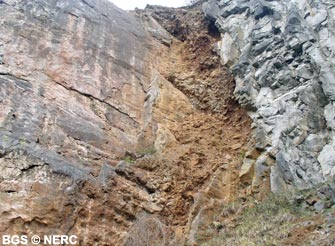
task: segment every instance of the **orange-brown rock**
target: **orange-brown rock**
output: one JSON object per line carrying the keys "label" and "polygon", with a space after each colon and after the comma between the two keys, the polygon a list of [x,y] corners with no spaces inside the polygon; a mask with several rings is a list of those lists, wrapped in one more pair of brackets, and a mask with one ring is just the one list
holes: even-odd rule
{"label": "orange-brown rock", "polygon": [[[250,121],[231,96],[234,85],[234,81],[218,62],[218,57],[211,52],[211,45],[217,38],[212,26],[205,20],[199,9],[185,16],[185,22],[198,20],[200,29],[193,29],[188,41],[182,42],[162,28],[153,11],[130,13],[121,10],[106,0],[52,0],[40,1],[2,0],[0,4],[0,52],[1,57],[0,72],[0,152],[0,216],[1,220],[0,234],[26,234],[30,235],[73,234],[78,236],[80,245],[122,245],[127,233],[140,214],[154,214],[175,232],[178,242],[183,243],[185,235],[191,233],[188,241],[195,241],[193,236],[201,231],[201,224],[208,224],[214,210],[221,204],[236,196],[239,188],[238,173],[242,160],[240,156],[247,143],[250,130]],[[194,36],[196,30],[204,31]]]}

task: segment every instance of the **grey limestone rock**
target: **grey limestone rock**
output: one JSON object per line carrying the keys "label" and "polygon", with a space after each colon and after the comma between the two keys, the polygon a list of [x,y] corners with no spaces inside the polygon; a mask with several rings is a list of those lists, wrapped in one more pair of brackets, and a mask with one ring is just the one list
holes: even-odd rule
{"label": "grey limestone rock", "polygon": [[323,0],[312,1],[308,0],[258,1],[211,0],[203,5],[203,9],[207,16],[214,20],[223,38],[218,44],[219,51],[223,62],[231,69],[236,81],[235,95],[240,104],[247,109],[254,122],[254,131],[257,148],[266,153],[276,152],[275,159],[275,166],[271,168],[271,185],[273,191],[279,192],[291,188],[305,189],[324,181],[334,175],[335,161],[335,153],[333,147],[333,139],[335,123],[334,103],[335,97],[335,2]]}
{"label": "grey limestone rock", "polygon": [[322,171],[324,176],[327,177],[333,177],[335,173],[335,157],[334,159],[335,154],[335,150],[333,146],[331,145],[326,145],[322,150],[319,155],[318,158],[318,160],[321,165]]}
{"label": "grey limestone rock", "polygon": [[326,118],[327,126],[331,129],[335,129],[335,106],[334,102],[329,103],[325,108],[324,110],[325,120]]}

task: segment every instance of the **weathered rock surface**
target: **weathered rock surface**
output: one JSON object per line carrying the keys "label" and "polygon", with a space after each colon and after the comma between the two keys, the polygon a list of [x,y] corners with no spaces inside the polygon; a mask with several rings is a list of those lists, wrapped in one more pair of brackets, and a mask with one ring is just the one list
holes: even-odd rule
{"label": "weathered rock surface", "polygon": [[[0,196],[1,234],[74,234],[78,236],[80,245],[121,245],[129,229],[140,214],[155,214],[174,231],[179,242],[183,242],[185,234],[192,230],[193,235],[200,232],[204,227],[196,222],[201,217],[204,225],[210,223],[211,215],[211,204],[221,204],[237,192],[237,180],[241,151],[249,138],[250,120],[231,95],[234,87],[234,82],[219,63],[218,55],[213,61],[210,43],[214,40],[199,8],[191,19],[199,21],[198,30],[205,28],[183,44],[172,36],[151,16],[152,12],[126,13],[106,0],[36,0],[32,1],[6,0],[0,2]],[[174,77],[169,76],[174,68],[176,72]],[[227,188],[223,191],[219,190],[221,185]]]}
{"label": "weathered rock surface", "polygon": [[[327,180],[332,180],[335,173],[335,154],[334,131],[335,124],[334,57],[334,2],[325,0],[311,1],[271,1],[241,0],[201,1],[189,8],[173,9],[150,6],[144,11],[124,12],[106,0],[50,0],[42,1],[0,0],[0,197],[0,233],[13,234],[77,234],[81,245],[121,245],[131,227],[141,214],[153,214],[173,231],[175,245],[195,245],[208,236],[206,229],[212,226],[224,203],[252,194],[260,197],[270,191],[279,192],[297,188],[306,189]],[[234,99],[247,109],[253,121],[254,135],[251,150],[247,145],[250,128],[250,120]],[[332,205],[313,201],[313,208],[317,211]],[[220,58],[235,76],[235,81],[220,63]],[[207,21],[199,7],[202,2]]]}
{"label": "weathered rock surface", "polygon": [[[292,188],[305,189],[328,179],[332,180],[334,173],[334,102],[335,60],[334,54],[335,48],[335,19],[335,5],[333,1],[325,0],[311,1],[307,0],[301,1],[289,0],[279,1],[211,0],[203,4],[203,9],[209,19],[215,20],[217,26],[222,34],[222,39],[218,44],[222,61],[229,66],[235,77],[236,83],[235,94],[240,104],[249,110],[249,114],[252,118],[256,143],[255,147],[262,153],[260,158],[268,156],[267,166],[271,166],[271,185],[272,191],[279,192]],[[253,183],[260,179],[255,177]]]}
{"label": "weathered rock surface", "polygon": [[[186,95],[192,103],[201,113],[193,114],[187,117],[177,119],[180,123],[173,122],[169,124],[174,137],[163,151],[164,155],[177,166],[176,172],[173,176],[185,184],[181,187],[174,184],[170,187],[178,191],[174,195],[178,201],[181,194],[187,198],[184,208],[188,210],[186,217],[180,211],[175,219],[187,218],[181,224],[186,226],[176,229],[176,238],[182,237],[175,245],[198,245],[206,238],[211,236],[208,230],[216,216],[221,210],[224,204],[248,193],[240,184],[238,173],[241,167],[243,153],[248,149],[246,145],[250,131],[250,119],[237,103],[233,95],[235,84],[233,79],[225,67],[220,64],[220,58],[213,49],[220,36],[213,22],[205,19],[201,7],[201,1],[192,6],[178,9],[155,6],[148,6],[145,10],[146,14],[153,16],[169,33],[175,37],[167,53],[162,55],[163,65],[159,67],[161,74]],[[269,178],[263,182],[269,184]],[[172,171],[164,169],[166,173]],[[193,187],[200,187],[196,191]]]}
{"label": "weathered rock surface", "polygon": [[[1,122],[0,139],[1,158],[0,163],[1,221],[0,232],[8,234],[59,234],[70,233],[78,235],[81,245],[114,245],[119,242],[138,210],[157,211],[160,207],[153,205],[148,191],[122,176],[114,166],[124,157],[126,151],[135,152],[139,144],[144,147],[153,141],[152,100],[147,100],[152,80],[152,60],[148,54],[151,47],[149,34],[135,17],[117,8],[108,1],[54,1],[17,1],[7,0],[0,3],[0,50],[1,54],[0,77]],[[131,203],[126,200],[126,196],[137,201]]]}

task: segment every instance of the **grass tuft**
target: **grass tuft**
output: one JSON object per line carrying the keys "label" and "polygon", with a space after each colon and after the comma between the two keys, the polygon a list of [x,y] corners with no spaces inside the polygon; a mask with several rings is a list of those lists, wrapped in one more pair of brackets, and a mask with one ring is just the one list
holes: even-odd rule
{"label": "grass tuft", "polygon": [[293,225],[292,221],[301,215],[298,207],[292,203],[284,196],[278,196],[272,195],[262,202],[254,201],[247,201],[246,203],[238,202],[233,202],[228,204],[223,208],[222,213],[219,217],[223,220],[222,224],[221,229],[215,237],[208,241],[202,244],[202,246],[210,246],[239,245],[243,246],[274,245],[280,245],[281,241],[289,237]]}

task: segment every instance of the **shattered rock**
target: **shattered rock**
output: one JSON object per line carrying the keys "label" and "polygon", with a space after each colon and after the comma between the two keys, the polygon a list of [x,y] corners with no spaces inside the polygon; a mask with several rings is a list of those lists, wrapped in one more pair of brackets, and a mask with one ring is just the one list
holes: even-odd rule
{"label": "shattered rock", "polygon": [[216,21],[216,25],[222,34],[222,40],[218,43],[222,60],[233,72],[236,82],[235,95],[241,105],[247,109],[253,120],[256,147],[267,153],[275,149],[279,150],[275,158],[276,167],[272,167],[272,190],[278,192],[282,189],[303,189],[312,187],[335,174],[331,171],[335,164],[331,159],[332,154],[331,147],[327,147],[332,142],[334,131],[334,115],[333,108],[334,94],[335,34],[334,4],[325,0],[296,2],[291,0],[279,1],[220,1],[210,0],[203,4],[204,11],[209,18]]}

